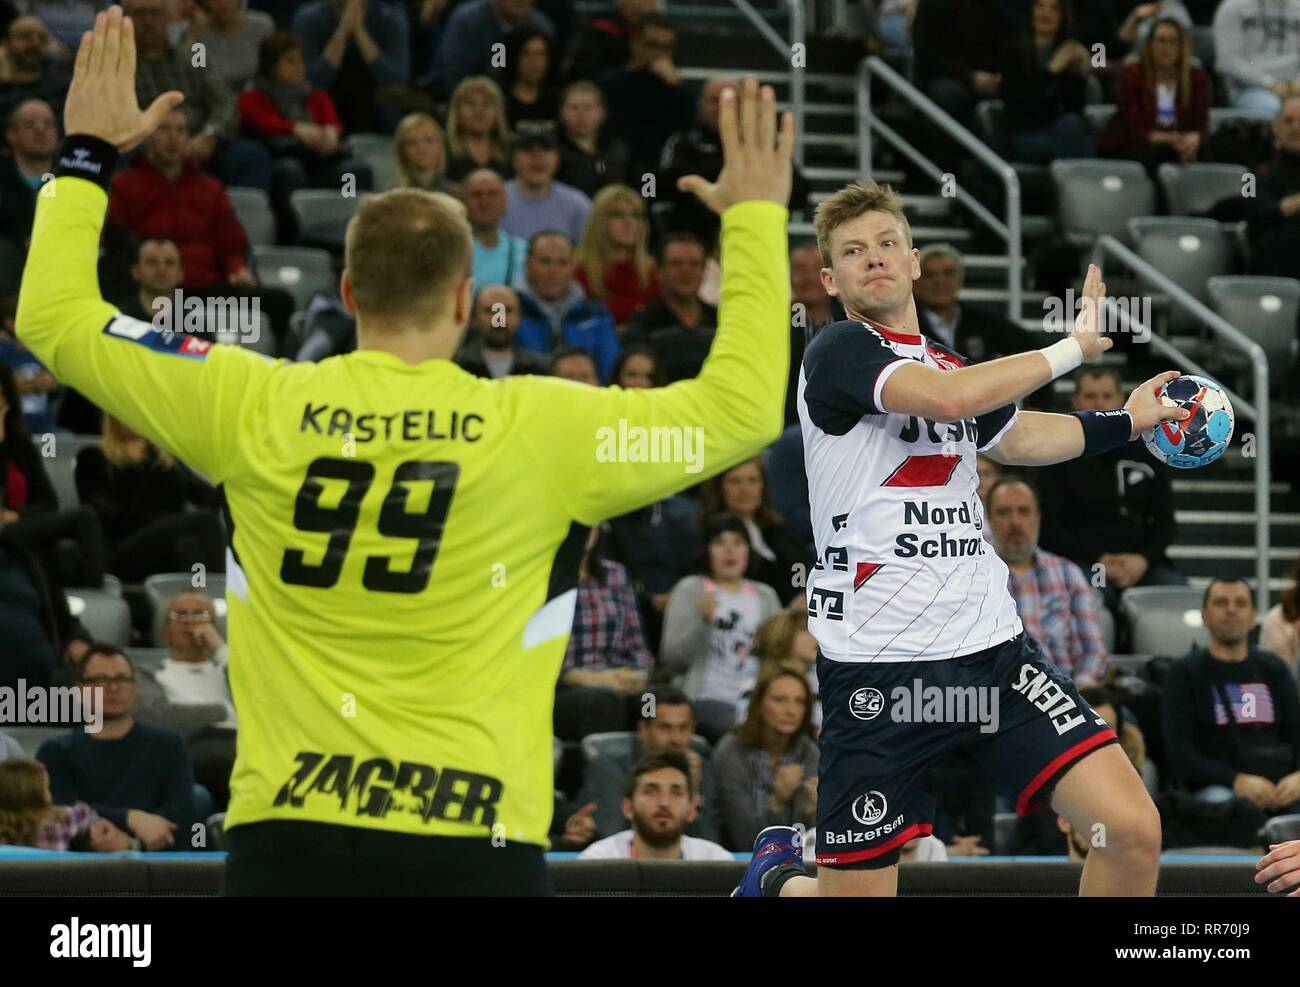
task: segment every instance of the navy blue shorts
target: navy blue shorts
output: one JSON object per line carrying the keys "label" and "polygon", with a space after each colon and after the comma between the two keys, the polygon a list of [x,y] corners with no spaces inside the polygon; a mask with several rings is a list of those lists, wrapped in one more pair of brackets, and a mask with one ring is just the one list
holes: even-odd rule
{"label": "navy blue shorts", "polygon": [[928,780],[931,767],[943,755],[964,749],[1000,793],[1015,799],[1017,812],[1024,816],[1047,802],[1052,786],[1073,762],[1105,744],[1118,741],[1113,731],[1080,696],[1071,679],[1047,660],[1033,638],[1024,633],[995,647],[955,659],[904,663],[855,663],[831,661],[819,654],[817,665],[823,720],[821,736],[816,845],[818,865],[874,869],[896,864],[903,844],[932,832],[935,803]]}

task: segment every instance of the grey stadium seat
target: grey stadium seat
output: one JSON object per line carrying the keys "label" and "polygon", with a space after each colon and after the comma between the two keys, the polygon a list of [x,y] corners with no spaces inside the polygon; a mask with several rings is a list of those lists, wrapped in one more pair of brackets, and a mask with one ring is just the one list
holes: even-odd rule
{"label": "grey stadium seat", "polygon": [[[1190,217],[1140,217],[1129,220],[1129,225],[1136,251],[1146,261],[1202,303],[1209,304],[1207,284],[1209,278],[1233,273],[1233,246],[1220,224],[1213,220]],[[1202,321],[1182,307],[1173,307],[1170,312],[1170,328],[1172,332],[1196,332],[1202,327]],[[1143,282],[1144,290],[1160,293],[1160,287]]]}
{"label": "grey stadium seat", "polygon": [[1207,288],[1213,308],[1227,321],[1261,346],[1268,358],[1271,387],[1279,390],[1290,378],[1297,361],[1297,343],[1295,327],[1300,319],[1300,279],[1253,276],[1222,276],[1210,278]]}
{"label": "grey stadium seat", "polygon": [[[637,734],[631,731],[598,733],[589,735],[582,740],[581,745],[584,756],[588,763],[601,756],[631,757]],[[691,747],[703,757],[707,758],[711,751],[711,746],[706,739],[698,735],[693,735],[691,739]]]}
{"label": "grey stadium seat", "polygon": [[1116,160],[1070,159],[1051,162],[1050,170],[1056,189],[1060,224],[1068,240],[1076,246],[1089,246],[1097,236],[1110,235],[1129,243],[1128,219],[1135,215],[1149,215],[1155,209],[1155,188],[1143,166],[1136,162]]}
{"label": "grey stadium seat", "polygon": [[214,622],[221,637],[226,639],[226,604],[225,600],[226,580],[223,573],[206,573],[206,587],[194,587],[191,573],[166,573],[149,576],[144,583],[144,590],[153,610],[153,639],[156,645],[162,647],[161,632],[167,619],[166,615],[169,602],[180,592],[190,591],[203,593],[214,600]]}
{"label": "grey stadium seat", "polygon": [[296,310],[305,310],[313,295],[320,290],[331,294],[338,289],[332,260],[327,250],[305,247],[253,247],[253,261],[256,274],[264,285],[283,289],[293,296]]}
{"label": "grey stadium seat", "polygon": [[344,196],[336,189],[302,189],[291,193],[290,203],[299,223],[299,238],[305,243],[325,245],[333,249],[342,249],[348,223],[357,210],[358,196]]}
{"label": "grey stadium seat", "polygon": [[124,599],[103,590],[76,588],[67,593],[70,610],[73,616],[78,618],[95,640],[113,644],[119,647],[129,645],[131,630],[130,609]]}
{"label": "grey stadium seat", "polygon": [[1117,111],[1117,105],[1112,103],[1103,103],[1083,106],[1084,116],[1090,131],[1095,138],[1101,136],[1106,130]]}
{"label": "grey stadium seat", "polygon": [[274,245],[276,241],[276,231],[275,220],[267,194],[260,188],[231,186],[226,190],[237,217],[244,229],[250,246],[265,246]]}
{"label": "grey stadium seat", "polygon": [[40,746],[47,740],[60,736],[68,732],[71,728],[67,726],[4,725],[4,732],[17,741],[27,758],[35,759]]}
{"label": "grey stadium seat", "polygon": [[72,510],[81,506],[75,482],[75,458],[82,448],[99,444],[99,436],[53,434],[48,436],[42,434],[33,437],[34,445],[41,456],[57,498],[59,509]]}
{"label": "grey stadium seat", "polygon": [[1133,630],[1133,647],[1136,652],[1167,656],[1179,657],[1187,653],[1193,644],[1205,642],[1207,636],[1201,624],[1202,592],[1190,587],[1153,586],[1149,587],[1133,587],[1123,592],[1121,602]]}
{"label": "grey stadium seat", "polygon": [[382,191],[396,187],[399,183],[394,146],[394,139],[391,135],[363,133],[350,135],[348,142],[353,156],[368,165],[372,171],[374,191]]}
{"label": "grey stadium seat", "polygon": [[157,647],[153,648],[126,648],[126,653],[132,662],[137,671],[144,671],[155,675],[163,668],[163,662],[170,654],[169,649],[164,647]]}
{"label": "grey stadium seat", "polygon": [[1182,164],[1164,163],[1158,167],[1158,176],[1166,195],[1171,215],[1207,214],[1216,204],[1226,199],[1240,197],[1243,191],[1243,177],[1251,172],[1247,166],[1227,163],[1204,163]]}

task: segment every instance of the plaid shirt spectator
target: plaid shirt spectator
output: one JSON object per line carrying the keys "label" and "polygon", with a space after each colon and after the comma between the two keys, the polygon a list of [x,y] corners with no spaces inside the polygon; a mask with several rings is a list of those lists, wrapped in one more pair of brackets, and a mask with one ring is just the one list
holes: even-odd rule
{"label": "plaid shirt spectator", "polygon": [[67,851],[73,849],[74,841],[79,846],[88,845],[91,825],[100,818],[90,806],[79,801],[65,807],[59,807],[40,823],[32,845],[44,850]]}
{"label": "plaid shirt spectator", "polygon": [[572,631],[562,670],[582,669],[601,670],[617,667],[630,667],[649,673],[655,659],[645,643],[635,597],[624,565],[602,559],[605,576],[603,583],[584,576],[578,583],[578,596]]}
{"label": "plaid shirt spectator", "polygon": [[138,59],[136,80],[137,94],[142,106],[148,107],[155,98],[165,92],[176,90],[184,93],[185,99],[179,108],[186,113],[191,134],[209,133],[215,137],[231,141],[237,136],[239,113],[233,92],[216,71],[192,66],[190,51],[177,45],[159,60]]}
{"label": "plaid shirt spectator", "polygon": [[1010,589],[1025,630],[1037,640],[1046,656],[1081,687],[1101,684],[1109,660],[1101,631],[1092,590],[1078,566],[1064,558],[1039,548],[1035,551],[1034,567],[1025,577],[1010,573]]}

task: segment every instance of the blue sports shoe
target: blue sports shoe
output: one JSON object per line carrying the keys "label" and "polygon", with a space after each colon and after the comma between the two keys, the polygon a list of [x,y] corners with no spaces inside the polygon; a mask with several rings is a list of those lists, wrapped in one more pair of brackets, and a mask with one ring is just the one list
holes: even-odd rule
{"label": "blue sports shoe", "polygon": [[763,829],[756,837],[751,860],[738,887],[732,893],[731,897],[763,897],[763,879],[775,868],[792,865],[803,871],[802,851],[803,847],[802,833],[797,829],[786,826],[774,826]]}

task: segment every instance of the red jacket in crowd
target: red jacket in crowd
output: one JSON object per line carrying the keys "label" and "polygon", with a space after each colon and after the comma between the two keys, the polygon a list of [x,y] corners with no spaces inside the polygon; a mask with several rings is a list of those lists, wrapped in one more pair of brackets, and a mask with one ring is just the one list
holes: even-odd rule
{"label": "red jacket in crowd", "polygon": [[[295,122],[280,114],[269,94],[260,89],[250,89],[241,93],[237,99],[244,132],[254,137],[265,138],[292,135]],[[306,106],[315,124],[333,127],[342,135],[343,127],[331,98],[325,90],[315,88],[306,99]]]}
{"label": "red jacket in crowd", "polygon": [[[635,264],[630,261],[620,261],[606,267],[603,280],[606,294],[601,300],[609,307],[617,325],[622,325],[650,302],[659,297],[660,288],[656,271],[652,266],[648,282],[643,285],[639,281]],[[585,268],[580,265],[575,268],[575,276],[589,298],[599,298],[589,284]]]}
{"label": "red jacket in crowd", "polygon": [[139,238],[157,237],[170,239],[178,245],[183,265],[183,287],[190,290],[202,290],[227,281],[230,275],[247,267],[247,238],[222,184],[187,161],[175,180],[170,180],[142,154],[112,180],[107,219],[128,226]]}
{"label": "red jacket in crowd", "polygon": [[[1118,80],[1117,110],[1099,143],[1102,148],[1113,153],[1133,145],[1142,145],[1148,143],[1152,131],[1156,129],[1156,86],[1145,79],[1141,62],[1132,62],[1123,69]],[[1177,132],[1198,132],[1204,137],[1208,134],[1209,120],[1210,86],[1208,75],[1201,66],[1191,66],[1191,97],[1185,105],[1180,91],[1175,98],[1176,120],[1173,130]]]}

